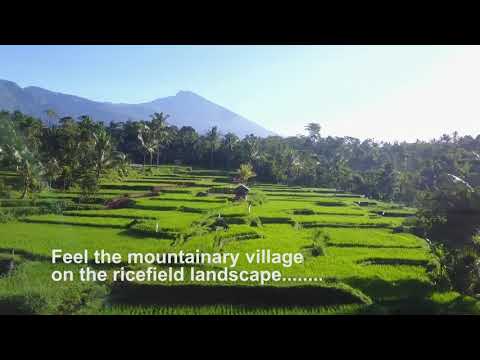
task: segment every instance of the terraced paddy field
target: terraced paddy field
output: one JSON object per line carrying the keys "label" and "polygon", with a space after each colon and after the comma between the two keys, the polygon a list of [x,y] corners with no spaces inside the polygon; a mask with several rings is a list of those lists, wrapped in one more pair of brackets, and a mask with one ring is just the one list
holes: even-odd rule
{"label": "terraced paddy field", "polygon": [[[358,194],[350,194],[330,189],[292,187],[276,184],[252,184],[250,198],[258,200],[249,208],[247,201],[232,202],[234,185],[231,181],[232,173],[175,166],[161,166],[120,181],[103,180],[100,192],[87,204],[79,203],[79,190],[45,192],[38,194],[35,200],[0,199],[0,212],[12,215],[9,221],[0,224],[0,313],[142,314],[149,315],[190,314],[332,314],[479,313],[480,307],[474,299],[437,289],[432,280],[433,257],[425,240],[409,233],[405,222],[416,210],[368,199]],[[179,285],[160,281],[113,283],[54,282],[51,278],[51,271],[81,266],[51,264],[51,249],[61,249],[68,253],[101,250],[126,256],[130,253],[168,253],[184,251],[212,253],[251,253],[263,249],[279,253],[303,253],[305,262],[287,267],[276,264],[250,264],[241,256],[235,269],[252,272],[281,270],[285,281],[267,281],[262,285],[252,280],[241,284],[234,281],[197,281],[189,279]],[[145,270],[150,264],[115,264],[95,265],[90,258],[90,266],[111,272],[124,265],[135,270]],[[323,255],[314,251],[313,234],[321,229],[327,236]],[[127,207],[115,208],[106,205],[109,200],[127,196],[130,200]],[[229,225],[227,229],[212,226],[219,217]],[[15,178],[11,172],[1,172],[0,177]],[[221,270],[213,266],[203,265],[204,270]]]}

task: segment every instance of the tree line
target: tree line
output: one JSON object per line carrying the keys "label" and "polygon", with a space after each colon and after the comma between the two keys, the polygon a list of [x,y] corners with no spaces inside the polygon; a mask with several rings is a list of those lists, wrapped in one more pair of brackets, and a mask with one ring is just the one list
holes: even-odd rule
{"label": "tree line", "polygon": [[[45,126],[41,120],[18,112],[1,112],[0,117],[0,137],[4,155],[10,149],[21,173],[25,173],[26,193],[34,184],[35,172],[39,172],[41,167],[49,186],[67,189],[76,182],[93,183],[99,180],[103,172],[112,167],[126,171],[126,164],[131,163],[155,165],[179,162],[186,165],[217,169],[236,170],[243,164],[249,164],[256,175],[256,180],[283,184],[316,187],[328,187],[361,194],[377,199],[414,205],[418,204],[424,193],[436,190],[443,175],[451,174],[474,186],[480,185],[480,137],[465,136],[461,137],[456,133],[428,141],[393,143],[376,142],[370,139],[362,141],[352,137],[322,137],[320,124],[308,123],[305,128],[308,134],[287,137],[273,136],[261,138],[252,134],[241,138],[232,133],[221,134],[217,127],[213,127],[203,135],[188,125],[180,128],[168,123],[168,114],[154,113],[149,120],[115,122],[105,125],[84,115],[77,119],[65,117],[51,121],[53,125]],[[55,113],[49,111],[48,116],[55,117]]]}
{"label": "tree line", "polygon": [[[223,134],[214,126],[203,135],[187,125],[180,128],[168,123],[168,114],[154,113],[149,120],[114,122],[107,125],[95,121],[88,116],[59,118],[53,111],[46,111],[51,120],[47,126],[39,119],[16,112],[2,111],[0,115],[0,168],[14,170],[21,181],[19,187],[22,198],[45,187],[63,190],[78,186],[84,199],[98,192],[100,179],[107,173],[112,171],[121,177],[127,177],[132,164],[154,165],[175,163],[215,169],[238,170],[239,180],[246,181],[253,176],[259,181],[309,187],[327,187],[366,195],[371,198],[416,206],[418,210],[416,225],[424,238],[431,239],[432,251],[438,254],[438,281],[448,281],[449,285],[465,293],[480,292],[480,251],[479,240],[480,218],[480,136],[460,136],[456,133],[427,141],[385,143],[346,137],[322,136],[320,124],[311,123],[304,126],[307,134],[287,137],[273,136],[262,138],[252,134],[241,138],[232,133]],[[5,186],[0,182],[0,196],[5,195]]]}

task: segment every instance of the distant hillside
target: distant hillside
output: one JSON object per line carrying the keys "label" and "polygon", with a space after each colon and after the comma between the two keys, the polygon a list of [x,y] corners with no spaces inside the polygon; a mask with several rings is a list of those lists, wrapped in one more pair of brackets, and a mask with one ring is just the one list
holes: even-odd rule
{"label": "distant hillside", "polygon": [[150,115],[155,112],[163,112],[170,115],[168,122],[179,127],[190,126],[202,133],[213,126],[217,126],[222,133],[230,132],[242,136],[253,133],[258,136],[265,136],[274,135],[274,133],[247,119],[192,92],[188,91],[180,91],[176,95],[157,99],[150,102],[138,104],[121,104],[93,101],[88,99],[66,94],[54,92],[38,87],[28,87],[22,88],[12,81],[0,80],[0,109],[11,111],[18,110],[24,113],[46,120],[47,118],[45,111],[52,108],[60,117],[67,116],[77,117],[83,115],[89,115],[95,120],[104,122],[149,119]]}

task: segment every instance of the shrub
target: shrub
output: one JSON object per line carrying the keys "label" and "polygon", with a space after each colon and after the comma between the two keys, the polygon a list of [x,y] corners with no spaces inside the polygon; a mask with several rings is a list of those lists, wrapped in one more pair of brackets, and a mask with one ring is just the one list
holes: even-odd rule
{"label": "shrub", "polygon": [[440,258],[436,256],[428,262],[427,266],[426,266],[429,277],[433,284],[440,290],[451,290],[451,283],[449,278],[447,269]]}
{"label": "shrub", "polygon": [[219,216],[213,219],[210,219],[210,223],[207,226],[212,230],[217,230],[218,228],[227,229],[229,228],[229,226],[227,222],[223,217]]}
{"label": "shrub", "polygon": [[19,206],[22,207],[29,206],[33,206],[35,205],[33,200],[27,199],[4,199],[0,200],[0,205],[3,207],[15,207]]}
{"label": "shrub", "polygon": [[15,220],[15,218],[12,214],[8,212],[4,212],[0,211],[0,223],[7,223]]}
{"label": "shrub", "polygon": [[66,199],[45,199],[43,200],[35,200],[31,203],[35,206],[42,206],[46,207],[55,206],[59,206],[63,208],[65,208],[69,206],[75,205],[75,204],[72,200]]}
{"label": "shrub", "polygon": [[133,207],[135,205],[135,201],[133,199],[125,197],[114,199],[107,201],[106,206],[107,209],[116,209]]}
{"label": "shrub", "polygon": [[5,208],[1,209],[1,210],[3,214],[7,214],[13,218],[31,215],[37,215],[41,214],[48,213],[48,210],[44,208],[38,207],[14,207],[10,208]]}
{"label": "shrub", "polygon": [[133,226],[138,224],[141,221],[137,219],[132,220],[130,223],[129,222],[126,226],[128,230],[129,229],[133,227]]}
{"label": "shrub", "polygon": [[227,224],[251,224],[249,223],[249,219],[248,217],[236,216],[224,216],[224,218]]}
{"label": "shrub", "polygon": [[81,176],[79,182],[81,193],[80,201],[83,201],[87,202],[98,192],[100,187],[99,188],[98,180],[96,176],[97,175],[92,172],[87,172]]}
{"label": "shrub", "polygon": [[105,202],[105,199],[101,197],[83,197],[81,196],[78,198],[77,199],[79,203],[88,204],[102,204],[102,206]]}
{"label": "shrub", "polygon": [[250,226],[255,227],[262,227],[262,223],[259,217],[257,216],[251,216],[247,218],[247,222]]}
{"label": "shrub", "polygon": [[311,246],[311,253],[314,257],[327,255],[326,254],[326,248],[328,243],[331,239],[330,235],[322,230],[323,229],[317,229],[313,231],[313,233],[312,238],[313,242]]}
{"label": "shrub", "polygon": [[46,297],[36,293],[31,293],[23,296],[17,295],[7,297],[0,300],[0,309],[3,314],[22,314],[29,315],[45,313],[49,305],[48,300]]}
{"label": "shrub", "polygon": [[43,281],[44,275],[47,280],[49,275],[44,265],[37,262],[24,262],[19,265],[13,274],[4,280],[2,288],[3,292],[0,292],[0,313],[21,314],[79,314],[92,313],[99,310],[102,307],[108,293],[106,285],[89,282],[61,282],[53,284],[49,281]]}
{"label": "shrub", "polygon": [[5,198],[10,198],[11,196],[11,187],[6,185],[3,179],[0,179],[0,197]]}
{"label": "shrub", "polygon": [[431,248],[433,259],[429,262],[427,267],[430,276],[433,282],[442,289],[454,289],[463,294],[472,295],[477,295],[480,291],[480,257],[477,251],[473,248],[467,248],[452,250],[441,244],[431,244]]}
{"label": "shrub", "polygon": [[463,294],[474,295],[480,293],[480,256],[472,249],[463,249],[451,255],[447,267],[451,282],[455,288]]}
{"label": "shrub", "polygon": [[133,220],[130,224],[127,225],[129,232],[135,233],[147,236],[162,238],[167,239],[177,239],[180,234],[172,229],[166,228],[161,227],[158,221],[137,220]]}
{"label": "shrub", "polygon": [[[32,215],[49,214],[62,214],[64,210],[65,210],[75,204],[69,200],[57,200],[51,201],[47,200],[43,200],[37,201],[33,200],[28,202],[20,202],[15,204],[15,206],[9,207],[0,208],[0,212],[9,215],[4,219],[10,221],[10,217],[19,217]],[[20,204],[29,204],[25,206],[17,206]]]}
{"label": "shrub", "polygon": [[89,283],[78,286],[63,293],[62,301],[57,306],[53,313],[58,314],[86,314],[91,313],[93,309],[99,309],[102,305],[108,292],[105,286],[93,283]]}
{"label": "shrub", "polygon": [[194,213],[201,213],[205,211],[203,209],[187,207],[182,205],[178,209],[178,211]]}
{"label": "shrub", "polygon": [[260,190],[256,190],[249,193],[249,203],[253,205],[254,206],[258,206],[263,204],[267,202],[267,197],[264,192],[263,192]]}
{"label": "shrub", "polygon": [[401,233],[405,232],[405,228],[402,226],[396,226],[398,227],[394,227],[392,230],[393,233]]}
{"label": "shrub", "polygon": [[73,202],[69,201],[59,201],[55,202],[52,202],[44,206],[45,210],[45,212],[49,213],[58,214],[62,214],[64,210],[65,210],[70,206],[71,206]]}
{"label": "shrub", "polygon": [[67,210],[100,210],[105,209],[105,206],[100,204],[71,204],[73,205],[69,205],[64,209]]}

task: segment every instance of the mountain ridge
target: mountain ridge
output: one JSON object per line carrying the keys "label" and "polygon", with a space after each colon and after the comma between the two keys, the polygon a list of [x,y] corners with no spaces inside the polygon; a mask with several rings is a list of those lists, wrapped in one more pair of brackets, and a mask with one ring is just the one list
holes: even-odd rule
{"label": "mountain ridge", "polygon": [[254,134],[258,136],[266,136],[275,135],[275,133],[248,119],[189,90],[180,90],[174,95],[136,104],[126,103],[100,102],[83,97],[49,90],[38,86],[21,87],[13,81],[0,79],[0,110],[14,111],[18,110],[26,114],[37,117],[45,121],[49,120],[45,111],[51,109],[55,111],[59,117],[70,116],[77,118],[82,115],[90,115],[94,121],[102,121],[106,123],[133,120],[147,120],[155,112],[163,112],[171,115],[167,122],[178,127],[189,126],[195,128],[198,132],[203,133],[213,126],[217,126],[222,133],[232,132],[239,136]]}

